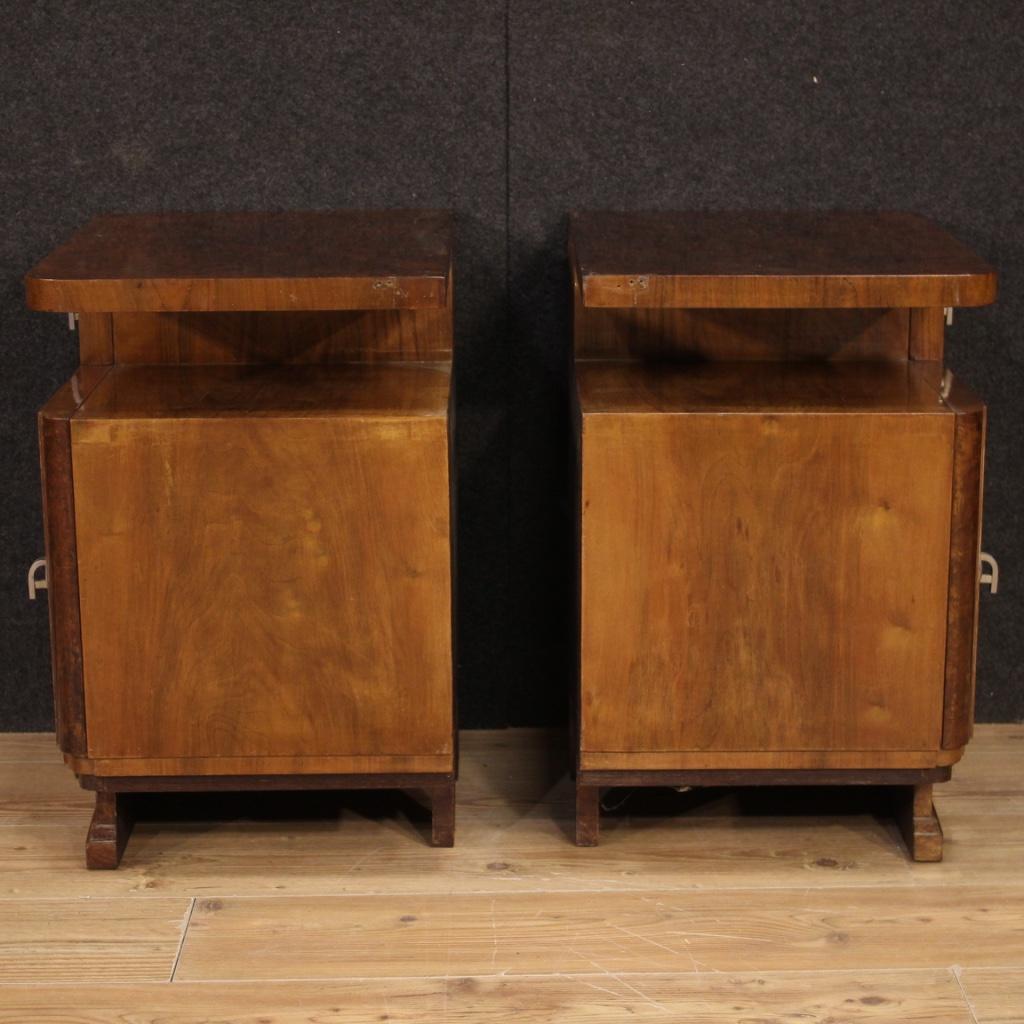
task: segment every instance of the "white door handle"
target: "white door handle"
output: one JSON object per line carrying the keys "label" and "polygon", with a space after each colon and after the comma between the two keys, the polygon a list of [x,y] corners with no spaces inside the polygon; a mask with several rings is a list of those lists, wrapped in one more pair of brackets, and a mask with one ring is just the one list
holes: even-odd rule
{"label": "white door handle", "polygon": [[[34,561],[30,566],[28,572],[28,595],[30,600],[35,600],[37,596],[37,591],[43,589],[48,589],[48,572],[46,559],[42,558]],[[37,580],[37,574],[40,568],[43,570],[43,577]]]}
{"label": "white door handle", "polygon": [[[998,564],[995,558],[987,553],[981,552],[979,558],[980,568],[979,584],[988,584],[990,587],[990,593],[994,594],[998,593],[999,569]],[[984,572],[986,565],[988,568],[988,572]]]}

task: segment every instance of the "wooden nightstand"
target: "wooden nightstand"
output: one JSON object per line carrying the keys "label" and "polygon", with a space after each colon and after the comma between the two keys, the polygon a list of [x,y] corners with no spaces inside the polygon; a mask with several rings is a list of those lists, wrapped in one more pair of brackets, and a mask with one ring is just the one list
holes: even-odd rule
{"label": "wooden nightstand", "polygon": [[58,743],[83,786],[96,792],[96,811],[85,848],[89,867],[116,867],[130,830],[130,794],[157,791],[414,787],[431,797],[434,845],[453,844],[456,753],[453,713],[450,440],[452,331],[450,217],[445,212],[317,212],[99,217],[39,264],[25,279],[30,307],[78,314],[81,367],[39,414]]}
{"label": "wooden nightstand", "polygon": [[580,478],[580,673],[578,698],[577,843],[597,843],[601,787],[782,784],[887,784],[899,788],[904,834],[915,860],[940,859],[942,835],[932,804],[932,784],[948,778],[972,731],[985,406],[943,370],[944,307],[982,305],[995,299],[995,272],[929,220],[904,214],[781,214],[583,213],[570,221],[570,259],[574,281],[575,396]]}

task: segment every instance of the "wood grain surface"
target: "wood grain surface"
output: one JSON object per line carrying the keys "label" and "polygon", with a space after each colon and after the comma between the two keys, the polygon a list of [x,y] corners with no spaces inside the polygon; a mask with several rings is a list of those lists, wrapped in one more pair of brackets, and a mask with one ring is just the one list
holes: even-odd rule
{"label": "wood grain surface", "polygon": [[[567,838],[574,798],[564,734],[537,730],[462,733],[458,791],[459,843],[452,853],[427,848],[424,821],[412,816],[409,801],[388,793],[246,794],[165,795],[144,800],[137,807],[136,827],[119,871],[100,877],[82,868],[82,840],[92,812],[93,794],[82,791],[60,760],[51,735],[0,740],[0,899],[98,895],[314,895],[324,893],[398,894],[432,892],[477,893],[755,887],[766,882],[795,886],[929,884],[931,876],[911,877],[895,832],[877,797],[840,792],[750,791],[613,793],[611,799],[622,811],[604,814],[604,843],[598,856],[576,849]],[[958,846],[955,835],[942,871],[967,873],[978,863],[977,878],[1012,881],[1014,850],[1023,850],[1024,834],[1007,814],[975,809],[991,786],[1010,787],[1015,754],[1007,746],[985,741],[971,749],[985,764],[974,772],[970,752],[955,783],[967,791],[953,824],[971,838]]]}
{"label": "wood grain surface", "polygon": [[84,313],[129,312],[385,309],[445,308],[449,289],[451,216],[445,211],[341,210],[314,212],[180,213],[114,215],[97,217],[33,268],[26,277],[27,302],[33,309]]}
{"label": "wood grain surface", "polygon": [[1024,966],[1013,968],[969,969],[958,973],[958,980],[962,986],[976,1024],[1022,1024],[1024,1020]]}
{"label": "wood grain surface", "polygon": [[951,522],[952,526],[948,584],[948,619],[946,649],[943,747],[962,747],[970,738],[973,729],[979,600],[979,582],[987,411],[980,399],[958,381],[954,382],[946,403],[956,414],[955,425]]}
{"label": "wood grain surface", "polygon": [[55,718],[58,742],[64,750],[79,755],[86,752],[86,728],[75,514],[75,502],[72,463],[71,418],[108,371],[106,366],[84,366],[44,404],[37,417],[42,492],[45,549],[47,564],[47,598],[50,627],[50,644]]}
{"label": "wood grain surface", "polygon": [[[568,253],[573,289],[580,641],[576,708],[577,842],[595,845],[599,828],[598,787],[674,784],[689,787],[705,772],[808,772],[930,770],[957,762],[972,731],[984,405],[943,376],[944,307],[985,304],[995,298],[996,274],[986,263],[929,219],[902,213],[652,212],[581,212],[570,216]],[[914,859],[936,861],[942,856],[942,830],[931,804],[931,778],[909,779],[900,821]]]}
{"label": "wood grain surface", "polygon": [[110,342],[119,364],[333,363],[349,361],[451,360],[453,346],[450,308],[396,309],[196,313],[113,313]]}
{"label": "wood grain surface", "polygon": [[0,1007],[4,999],[4,985],[13,982],[61,983],[70,980],[102,979],[113,982],[169,981],[179,949],[192,900],[181,898],[160,898],[129,900],[87,899],[45,899],[28,902],[16,900],[0,900],[0,931],[4,941],[0,954]]}
{"label": "wood grain surface", "polygon": [[[115,387],[73,423],[77,526],[90,757],[137,759],[307,757],[342,755],[448,755],[452,753],[448,443],[445,415],[426,386],[420,409],[380,409],[372,387],[345,380],[334,407],[318,405],[304,416],[307,389],[284,386],[273,374],[264,386],[250,379],[228,399],[213,385],[191,406],[194,415],[146,413]],[[299,410],[279,415],[294,398]]]}
{"label": "wood grain surface", "polygon": [[[705,771],[748,770],[753,772],[807,770],[811,772],[854,770],[920,770],[955,764],[962,757],[963,748],[944,750],[933,748],[921,750],[897,749],[861,749],[845,750],[823,749],[780,749],[751,750],[629,750],[605,751],[582,749],[579,754],[579,768],[600,771],[620,770],[626,773],[637,771]],[[937,698],[930,701],[934,716],[938,702]],[[761,727],[767,730],[772,727],[765,722]]]}
{"label": "wood grain surface", "polygon": [[289,365],[257,366],[114,366],[76,414],[76,423],[117,421],[123,423],[134,420],[203,421],[214,419],[276,418],[326,420],[349,418],[364,426],[371,421],[367,437],[372,437],[372,421],[416,422],[429,419],[443,423],[447,412],[451,380],[450,365],[443,363],[350,364],[317,367]]}
{"label": "wood grain surface", "polygon": [[589,414],[583,388],[582,751],[916,751],[939,748],[941,735],[953,418],[933,397],[928,412],[843,412],[793,416],[772,408],[735,416],[708,412],[666,415]]}
{"label": "wood grain surface", "polygon": [[642,361],[596,360],[580,362],[576,368],[576,384],[581,411],[587,426],[598,416],[626,417],[631,414],[658,414],[670,419],[694,413],[712,414],[729,413],[798,414],[802,413],[931,414],[953,419],[939,395],[940,375],[932,363],[796,363],[766,362],[755,367],[743,362],[713,362],[702,364],[659,363]]}
{"label": "wood grain surface", "polygon": [[[424,1021],[483,1022],[506,1020],[511,1012],[522,1024],[610,1024],[614,1021],[686,1021],[690,1024],[735,1024],[736,1020],[780,1024],[795,1020],[849,1022],[856,1024],[974,1024],[952,971],[929,971],[817,972],[788,974],[612,975],[600,971],[586,975],[502,978],[452,977],[309,982],[187,983],[168,985],[65,986],[41,993],[39,987],[11,987],[0,990],[0,1020],[6,1024],[114,1024],[197,1024],[201,1021],[273,1024],[357,1024],[372,1020],[419,1024]],[[1010,1016],[983,1017],[981,1021],[1008,1024]],[[981,972],[964,973],[972,979]]]}
{"label": "wood grain surface", "polygon": [[591,786],[628,788],[632,786],[652,786],[678,789],[734,787],[841,786],[846,785],[866,787],[896,787],[913,786],[923,783],[939,783],[949,781],[952,773],[951,765],[925,768],[859,768],[853,769],[831,768],[775,768],[759,770],[747,768],[634,771],[627,772],[591,770],[575,771],[577,781]]}
{"label": "wood grain surface", "polygon": [[942,362],[944,353],[945,311],[942,307],[934,306],[932,307],[909,309],[910,338],[908,355],[910,359]]}
{"label": "wood grain surface", "polygon": [[572,215],[570,230],[585,307],[706,307],[710,308],[975,306],[994,301],[997,277],[990,266],[936,224],[918,215],[901,213],[768,212],[583,212]]}
{"label": "wood grain surface", "polygon": [[795,891],[842,886],[888,887],[897,903],[903,887],[949,887],[982,883],[1011,890],[1021,884],[1019,864],[1024,854],[1023,729],[982,726],[950,783],[935,787],[935,801],[948,834],[943,863],[919,868],[908,863],[892,821],[883,814],[884,797],[857,789],[799,790],[619,790],[606,794],[602,846],[596,851],[578,849],[569,842],[574,798],[563,734],[529,730],[463,734],[459,786],[459,844],[453,852],[428,849],[424,822],[411,817],[408,800],[377,793],[157,796],[139,806],[136,828],[119,872],[101,875],[83,870],[81,844],[92,810],[92,794],[83,792],[57,758],[52,735],[0,740],[0,765],[0,899],[173,896],[375,894],[388,901],[400,894],[445,893],[573,892],[593,902],[598,892],[743,889],[755,893],[765,886],[787,886]]}
{"label": "wood grain surface", "polygon": [[462,896],[411,895],[392,902],[360,896],[279,899],[198,899],[175,976],[183,981],[230,977],[255,980],[345,977],[450,976],[455,963],[460,973],[479,975],[696,973],[706,971],[778,970],[883,969],[891,966],[890,949],[901,948],[900,962],[906,967],[999,966],[1024,960],[1024,891],[968,885],[946,890],[935,888],[901,890],[898,904],[886,888],[819,889],[806,894],[764,888],[753,905],[748,891],[607,893],[586,905],[576,896],[554,893],[498,894],[488,900]]}
{"label": "wood grain surface", "polygon": [[[126,757],[122,756],[82,758],[67,754],[66,761],[76,773],[100,778],[178,776],[189,778],[206,775],[217,777],[225,775],[247,776],[312,774],[357,775],[376,772],[391,773],[450,772],[454,764],[451,749],[443,752],[427,754],[389,754],[384,752],[367,754],[258,755],[238,756],[227,754],[191,757]],[[193,788],[200,789],[198,782]]]}
{"label": "wood grain surface", "polygon": [[871,360],[896,361],[907,359],[912,312],[904,309],[697,309],[638,306],[629,308],[584,307],[579,287],[575,290],[574,347],[577,360],[612,358],[739,361]]}
{"label": "wood grain surface", "polygon": [[106,313],[82,313],[78,318],[77,326],[79,335],[79,361],[83,366],[96,365],[108,365],[114,362],[113,324],[111,315]]}

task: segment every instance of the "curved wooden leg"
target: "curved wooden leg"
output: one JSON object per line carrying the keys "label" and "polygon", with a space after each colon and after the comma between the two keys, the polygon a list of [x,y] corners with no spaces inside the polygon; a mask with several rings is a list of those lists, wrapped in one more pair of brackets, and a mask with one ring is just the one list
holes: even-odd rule
{"label": "curved wooden leg", "polygon": [[943,834],[940,822],[934,808],[933,802],[932,783],[923,783],[906,789],[901,795],[901,801],[898,814],[898,822],[909,853],[914,861],[923,862],[937,862],[942,860]]}
{"label": "curved wooden leg", "polygon": [[576,787],[576,805],[575,842],[577,846],[593,847],[598,845],[600,812],[600,787],[591,785],[582,784],[577,780]]}
{"label": "curved wooden leg", "polygon": [[117,869],[134,823],[131,818],[128,808],[129,796],[112,792],[97,792],[94,812],[86,839],[86,866],[90,869]]}
{"label": "curved wooden leg", "polygon": [[431,825],[431,845],[437,847],[452,847],[454,843],[455,811],[455,784],[454,780],[432,788],[430,792],[432,818]]}

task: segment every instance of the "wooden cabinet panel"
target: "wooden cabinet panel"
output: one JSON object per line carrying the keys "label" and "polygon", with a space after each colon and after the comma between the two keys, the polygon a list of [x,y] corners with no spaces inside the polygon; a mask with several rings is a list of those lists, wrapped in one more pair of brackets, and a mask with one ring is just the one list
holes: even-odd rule
{"label": "wooden cabinet panel", "polygon": [[453,845],[456,762],[452,649],[452,276],[450,212],[424,210],[134,214],[97,217],[30,271],[25,280],[29,307],[77,314],[81,367],[39,415],[58,740],[66,761],[97,800],[85,843],[87,867],[116,868],[131,832],[137,796],[148,792],[342,788],[413,788],[430,806],[432,846]]}
{"label": "wooden cabinet panel", "polygon": [[398,416],[328,415],[75,419],[72,428],[89,755],[94,758],[174,758],[451,753],[452,746],[448,444],[443,404],[439,413]]}
{"label": "wooden cabinet panel", "polygon": [[973,732],[976,651],[978,634],[979,590],[979,566],[981,539],[985,444],[987,413],[985,406],[970,390],[958,382],[953,382],[945,401],[956,414],[954,458],[945,689],[945,711],[943,729],[943,749],[953,749],[966,745]]}
{"label": "wooden cabinet panel", "polygon": [[81,404],[108,374],[108,367],[83,365],[51,398],[37,414],[47,570],[47,587],[56,734],[59,746],[68,754],[83,755],[86,751],[83,675],[77,565],[75,546],[75,511],[71,469],[71,443],[70,420]]}
{"label": "wooden cabinet panel", "polygon": [[642,751],[923,750],[939,748],[941,737],[954,416],[935,401],[934,414],[895,411],[783,413],[582,414],[582,611],[581,748],[585,751]]}
{"label": "wooden cabinet panel", "polygon": [[451,312],[449,308],[429,309],[391,309],[264,312],[182,313],[117,313],[107,317],[112,344],[116,346],[119,364],[249,364],[275,364],[285,359],[292,364],[328,364],[351,361],[451,360]]}
{"label": "wooden cabinet panel", "polygon": [[890,786],[908,851],[915,861],[941,858],[942,833],[932,801],[932,784],[945,781],[969,738],[973,707],[985,410],[943,367],[945,307],[983,305],[996,297],[995,270],[934,222],[905,213],[589,211],[570,216],[580,547],[580,672],[577,709],[576,842],[597,844],[602,787],[827,784]]}

